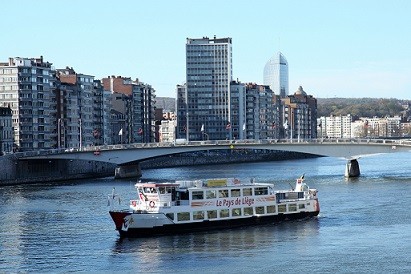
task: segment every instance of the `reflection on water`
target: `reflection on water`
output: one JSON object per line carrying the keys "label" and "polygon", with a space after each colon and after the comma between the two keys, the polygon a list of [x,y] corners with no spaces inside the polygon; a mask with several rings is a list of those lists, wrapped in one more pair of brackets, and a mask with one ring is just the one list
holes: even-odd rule
{"label": "reflection on water", "polygon": [[316,218],[302,220],[290,221],[277,224],[247,227],[215,231],[168,236],[131,239],[118,239],[113,247],[112,255],[116,256],[123,253],[130,253],[133,255],[135,266],[148,271],[155,269],[161,269],[167,266],[170,260],[184,260],[187,264],[194,263],[198,263],[199,258],[207,258],[208,260],[221,257],[222,253],[225,259],[240,257],[245,258],[255,256],[256,253],[265,252],[270,252],[276,245],[280,245],[285,241],[293,241],[298,246],[303,246],[309,243],[311,239],[317,237],[319,228],[319,220]]}

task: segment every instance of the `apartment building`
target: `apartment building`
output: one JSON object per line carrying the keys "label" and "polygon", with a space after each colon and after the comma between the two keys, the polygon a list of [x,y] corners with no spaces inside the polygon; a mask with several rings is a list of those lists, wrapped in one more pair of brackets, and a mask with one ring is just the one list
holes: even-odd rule
{"label": "apartment building", "polygon": [[42,55],[38,58],[23,58],[17,57],[11,58],[6,62],[0,62],[0,106],[5,107],[10,106],[12,113],[12,120],[14,132],[14,144],[17,151],[26,151],[47,148],[56,147],[56,135],[55,131],[56,117],[56,104],[53,93],[54,73],[54,69],[51,63],[44,61]]}
{"label": "apartment building", "polygon": [[181,100],[183,96],[177,96],[177,109],[179,115],[184,114],[178,121],[178,134],[179,138],[186,138],[189,140],[203,140],[204,136],[202,128],[206,128],[209,140],[218,140],[230,138],[227,128],[231,126],[230,95],[230,83],[232,80],[232,38],[212,38],[204,37],[197,39],[187,38],[186,49],[186,91],[184,101]]}
{"label": "apartment building", "polygon": [[[119,141],[123,143],[130,143],[141,142],[146,143],[155,141],[155,91],[152,86],[139,81],[138,79],[134,80],[130,78],[118,76],[110,76],[102,79],[103,89],[112,93],[112,102],[113,110],[123,115],[124,119],[123,121],[112,121],[118,125],[113,125],[113,134],[116,135],[116,129],[119,129],[118,134],[121,137]],[[120,117],[118,114],[111,117]],[[113,140],[117,137],[113,136]]]}
{"label": "apartment building", "polygon": [[6,154],[13,152],[14,136],[13,137],[12,115],[12,111],[10,107],[0,107],[0,156]]}
{"label": "apartment building", "polygon": [[301,140],[315,138],[317,138],[317,100],[313,96],[306,93],[301,86],[300,86],[294,94],[281,99],[283,106],[282,121],[284,121],[283,126],[285,130],[285,138]]}
{"label": "apartment building", "polygon": [[74,69],[68,67],[64,69],[58,69],[56,74],[57,80],[56,91],[55,91],[57,103],[57,131],[58,147],[63,148],[80,148],[84,146],[91,146],[96,144],[97,131],[95,129],[101,125],[101,116],[96,120],[93,111],[95,107],[93,99],[95,98],[94,81],[94,76],[84,74],[76,73]]}

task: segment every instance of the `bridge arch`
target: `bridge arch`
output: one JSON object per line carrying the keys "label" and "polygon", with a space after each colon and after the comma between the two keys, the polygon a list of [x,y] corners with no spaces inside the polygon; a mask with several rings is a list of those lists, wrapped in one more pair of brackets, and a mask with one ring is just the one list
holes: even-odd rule
{"label": "bridge arch", "polygon": [[86,148],[67,150],[54,150],[27,152],[21,155],[21,159],[69,159],[99,161],[116,164],[120,167],[129,165],[150,158],[187,152],[228,149],[264,149],[297,152],[330,157],[341,157],[347,159],[346,171],[345,175],[348,177],[355,177],[360,175],[358,160],[362,155],[411,151],[411,140],[361,139],[315,139],[313,140],[299,142],[296,140],[233,140],[208,141],[175,143],[164,143],[134,144],[107,146],[85,147]]}

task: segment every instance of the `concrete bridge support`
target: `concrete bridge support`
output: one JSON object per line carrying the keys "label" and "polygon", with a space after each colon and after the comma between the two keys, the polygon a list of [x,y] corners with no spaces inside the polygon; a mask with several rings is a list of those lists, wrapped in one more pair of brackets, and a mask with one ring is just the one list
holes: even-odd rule
{"label": "concrete bridge support", "polygon": [[141,168],[138,162],[137,164],[122,166],[117,166],[115,170],[115,179],[125,178],[129,178],[136,177],[138,178],[142,176]]}
{"label": "concrete bridge support", "polygon": [[354,177],[359,177],[360,175],[360,171],[359,164],[356,158],[352,160],[348,160],[347,165],[346,163],[345,177],[351,178]]}

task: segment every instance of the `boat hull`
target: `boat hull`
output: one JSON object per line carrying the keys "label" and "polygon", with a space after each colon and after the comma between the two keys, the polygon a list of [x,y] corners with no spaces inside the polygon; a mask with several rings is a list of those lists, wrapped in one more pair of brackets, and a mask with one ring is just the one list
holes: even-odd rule
{"label": "boat hull", "polygon": [[[284,221],[301,219],[314,217],[318,215],[320,211],[315,211],[313,212],[301,212],[289,214],[283,214],[264,216],[254,216],[246,218],[242,218],[221,220],[205,220],[201,222],[196,222],[176,224],[167,224],[159,226],[147,227],[129,227],[124,229],[116,222],[116,228],[119,232],[121,238],[137,238],[161,235],[170,235],[215,230],[257,225],[268,224],[272,224]],[[113,219],[115,218],[115,212],[110,212]],[[134,215],[134,213],[130,213],[127,215]],[[124,215],[124,212],[120,213]],[[116,217],[117,221],[118,217]]]}

